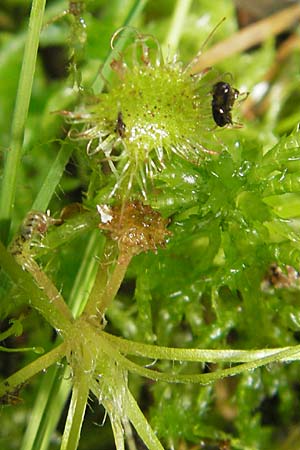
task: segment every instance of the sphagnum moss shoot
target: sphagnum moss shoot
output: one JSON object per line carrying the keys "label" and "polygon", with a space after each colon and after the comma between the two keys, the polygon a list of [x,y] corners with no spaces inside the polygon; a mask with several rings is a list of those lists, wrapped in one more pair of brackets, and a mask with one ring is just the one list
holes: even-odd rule
{"label": "sphagnum moss shoot", "polygon": [[[164,169],[168,159],[172,153],[197,165],[205,153],[217,153],[212,149],[206,147],[206,142],[211,141],[210,133],[215,126],[211,116],[211,96],[209,84],[199,76],[192,76],[177,62],[163,63],[158,49],[154,64],[148,55],[150,51],[143,40],[140,60],[135,56],[132,68],[123,61],[113,61],[112,66],[119,78],[117,83],[109,88],[108,92],[97,95],[93,104],[80,107],[78,111],[66,113],[72,123],[82,124],[83,129],[79,131],[71,130],[71,136],[87,141],[86,151],[91,158],[96,154],[101,153],[117,179],[110,193],[111,198],[117,192],[122,197],[130,197],[137,189],[146,200],[149,183],[159,171]],[[139,41],[134,44],[138,46]]]}

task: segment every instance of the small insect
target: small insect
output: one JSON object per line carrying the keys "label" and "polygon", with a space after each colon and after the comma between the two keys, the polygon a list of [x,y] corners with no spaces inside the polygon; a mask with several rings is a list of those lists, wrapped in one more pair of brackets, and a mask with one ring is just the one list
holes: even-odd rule
{"label": "small insect", "polygon": [[68,12],[74,16],[75,17],[81,16],[84,11],[85,6],[84,1],[76,0],[74,1],[70,0],[69,3],[69,8]]}
{"label": "small insect", "polygon": [[60,219],[53,219],[49,214],[49,212],[45,213],[37,211],[30,211],[26,216],[20,228],[19,232],[11,243],[9,247],[11,252],[14,256],[21,255],[26,247],[30,248],[36,245],[39,246],[48,229],[49,225],[54,225],[62,223]]}
{"label": "small insect", "polygon": [[47,230],[49,222],[49,217],[48,215],[38,211],[31,211],[26,217],[21,226],[20,234],[25,241],[29,240],[35,235],[44,235]]}
{"label": "small insect", "polygon": [[19,404],[23,402],[22,398],[19,395],[24,385],[25,384],[20,384],[12,391],[11,392],[7,392],[0,397],[0,405],[12,405],[14,406]]}
{"label": "small insect", "polygon": [[299,286],[299,272],[293,267],[289,265],[285,266],[285,271],[282,270],[276,263],[272,263],[269,267],[267,272],[261,284],[261,290],[267,292],[273,289],[279,289],[286,288],[295,287]]}
{"label": "small insect", "polygon": [[213,85],[212,94],[212,101],[211,105],[212,109],[212,114],[215,122],[219,127],[223,127],[229,124],[233,124],[231,110],[236,100],[240,94],[238,90],[234,88],[228,83],[223,81],[219,81]]}
{"label": "small insect", "polygon": [[120,137],[123,138],[125,137],[126,126],[124,122],[123,121],[123,117],[122,112],[119,112],[117,117],[117,121],[116,125],[115,132],[117,132]]}

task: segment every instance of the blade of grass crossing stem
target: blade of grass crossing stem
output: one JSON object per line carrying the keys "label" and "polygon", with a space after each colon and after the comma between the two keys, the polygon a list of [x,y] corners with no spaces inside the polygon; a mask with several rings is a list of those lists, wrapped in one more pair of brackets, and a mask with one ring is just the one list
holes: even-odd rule
{"label": "blade of grass crossing stem", "polygon": [[177,0],[172,19],[169,27],[169,31],[164,43],[163,47],[163,51],[164,55],[168,59],[172,60],[177,50],[186,18],[190,8],[192,0]]}
{"label": "blade of grass crossing stem", "polygon": [[0,237],[5,243],[8,237],[13,209],[15,200],[16,186],[21,157],[24,135],[25,126],[28,112],[32,89],[40,34],[43,19],[46,0],[33,0],[29,22],[28,33],[24,53],[16,100],[12,123],[10,149],[7,155],[3,177],[1,192],[0,211]]}
{"label": "blade of grass crossing stem", "polygon": [[51,167],[35,200],[32,206],[32,210],[41,211],[45,211],[48,206],[50,201],[61,178],[72,153],[74,146],[67,143],[63,143]]}
{"label": "blade of grass crossing stem", "polygon": [[126,44],[128,37],[132,32],[131,28],[125,29],[128,27],[132,27],[134,23],[138,17],[141,13],[147,2],[147,0],[136,0],[133,4],[122,27],[121,28],[125,27],[124,31],[122,32],[120,36],[115,43],[113,48],[108,54],[103,65],[99,68],[98,74],[92,85],[95,93],[99,93],[102,91],[105,84],[105,80],[109,81],[112,69],[111,68],[111,62],[119,57],[121,51]]}
{"label": "blade of grass crossing stem", "polygon": [[72,311],[74,317],[77,318],[81,313],[84,308],[90,292],[92,289],[98,269],[100,256],[103,252],[105,241],[104,237],[100,235],[98,230],[95,230],[91,235],[88,243],[79,269],[76,276],[73,286],[68,304]]}

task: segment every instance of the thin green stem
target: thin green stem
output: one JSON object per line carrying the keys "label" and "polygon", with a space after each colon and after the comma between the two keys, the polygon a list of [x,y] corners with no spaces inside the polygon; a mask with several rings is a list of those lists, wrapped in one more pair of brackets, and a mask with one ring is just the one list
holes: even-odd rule
{"label": "thin green stem", "polygon": [[202,374],[189,374],[185,375],[181,374],[171,374],[157,371],[157,370],[145,368],[131,361],[119,353],[116,345],[110,345],[107,333],[101,332],[99,336],[99,344],[105,353],[106,353],[115,359],[123,368],[155,381],[163,381],[173,383],[198,383],[204,385],[209,384],[223,378],[236,375],[245,371],[252,370],[271,363],[289,359],[295,357],[300,351],[300,345],[294,346],[262,358],[222,370],[218,370],[214,372]]}
{"label": "thin green stem", "polygon": [[75,382],[73,386],[72,393],[71,402],[70,404],[64,432],[61,445],[61,450],[76,450],[78,446],[83,421],[88,398],[89,390],[89,384],[90,378],[82,369],[80,374],[81,375],[77,374]]}
{"label": "thin green stem", "polygon": [[207,385],[225,377],[234,376],[249,370],[253,370],[271,363],[278,362],[285,358],[289,358],[298,354],[300,350],[300,346],[296,346],[290,349],[282,351],[270,356],[222,370],[218,370],[214,372],[202,374],[189,374],[185,375],[179,374],[170,374],[148,369],[140,366],[120,355],[115,358],[122,364],[122,366],[128,370],[155,381],[162,381],[172,383],[182,383],[186,384],[191,383],[195,383],[203,385]]}
{"label": "thin green stem", "polygon": [[[84,311],[85,316],[91,319],[96,317],[98,319],[103,317],[107,309],[115,297],[125,276],[129,264],[131,260],[131,256],[125,257],[121,252],[115,264],[115,262],[115,252],[116,250],[115,245],[108,242],[104,254],[104,258],[99,267],[93,288]],[[111,273],[111,268],[114,263],[114,267]]]}
{"label": "thin green stem", "polygon": [[63,343],[58,346],[46,354],[40,357],[34,361],[18,371],[9,377],[4,381],[0,385],[0,397],[7,393],[12,392],[19,386],[28,381],[32,377],[36,374],[50,366],[64,357],[66,350],[66,345],[67,344]]}
{"label": "thin green stem", "polygon": [[129,419],[133,425],[140,437],[143,441],[149,450],[164,450],[162,445],[148,422],[143,414],[134,398],[127,388],[126,399],[126,412]]}
{"label": "thin green stem", "polygon": [[[85,411],[87,404],[89,392],[94,371],[94,364],[95,352],[93,348],[94,329],[87,325],[80,318],[74,329],[74,334],[69,336],[69,344],[73,350],[70,363],[73,371],[73,384],[72,395],[61,445],[61,450],[76,450],[79,442],[82,424],[84,419]],[[75,344],[77,338],[79,342]]]}
{"label": "thin green stem", "polygon": [[126,442],[128,447],[128,450],[138,450],[135,442],[134,439],[132,431],[132,427],[131,427],[130,423],[127,418],[122,420],[126,438]]}
{"label": "thin green stem", "polygon": [[40,289],[44,291],[48,298],[50,303],[56,307],[60,312],[67,320],[72,321],[73,319],[71,312],[64,300],[62,296],[56,287],[44,272],[40,269],[38,265],[34,260],[30,260],[29,264],[26,267],[35,280]]}
{"label": "thin green stem", "polygon": [[2,341],[13,335],[18,336],[22,334],[23,327],[22,326],[20,320],[14,320],[13,322],[12,320],[12,325],[4,332],[0,334],[0,341]]}
{"label": "thin green stem", "polygon": [[112,274],[108,281],[108,282],[102,295],[98,302],[97,306],[99,312],[103,315],[117,294],[118,291],[125,276],[132,257],[124,258],[124,255],[120,254],[117,261],[116,265]]}
{"label": "thin green stem", "polygon": [[0,351],[10,353],[15,353],[32,351],[36,353],[43,353],[44,351],[42,347],[31,347],[11,348],[0,346]]}
{"label": "thin green stem", "polygon": [[[201,362],[209,362],[213,363],[224,362],[230,362],[234,363],[241,362],[250,362],[269,356],[275,355],[287,350],[293,350],[295,347],[288,347],[268,349],[250,350],[243,350],[229,349],[225,350],[193,349],[166,347],[140,343],[132,341],[103,332],[102,333],[105,337],[119,348],[120,352],[128,355],[132,355],[154,359],[160,359],[178,361]],[[280,360],[285,361],[291,361],[298,360],[300,356],[296,353]]]}
{"label": "thin green stem", "polygon": [[186,18],[192,2],[192,0],[177,0],[172,19],[169,27],[169,31],[167,37],[166,35],[165,41],[163,46],[164,54],[170,59],[172,59],[176,53]]}
{"label": "thin green stem", "polygon": [[85,307],[83,312],[85,316],[89,318],[89,320],[93,318],[101,319],[101,318],[98,312],[98,303],[102,296],[109,279],[112,268],[115,263],[117,250],[115,245],[110,242],[112,241],[106,241],[104,248],[103,255],[98,268],[95,279],[94,284],[89,296]]}
{"label": "thin green stem", "polygon": [[16,185],[21,156],[25,127],[31,95],[33,81],[40,35],[46,0],[33,0],[28,30],[28,35],[25,47],[24,54],[19,83],[11,131],[11,142],[10,149],[7,156],[1,192],[0,211],[1,226],[0,231],[0,237],[6,243],[10,226],[12,212],[14,205],[16,189]]}
{"label": "thin green stem", "polygon": [[0,241],[0,263],[3,269],[15,284],[18,285],[21,290],[27,293],[29,305],[34,308],[43,315],[47,322],[51,324],[59,333],[66,334],[72,325],[70,320],[62,314],[54,300],[50,301],[43,289],[40,289],[35,283],[30,274],[23,270],[17,263],[13,257],[5,248]]}
{"label": "thin green stem", "polygon": [[124,431],[120,419],[116,417],[110,417],[114,438],[116,449],[117,450],[125,450],[124,439]]}
{"label": "thin green stem", "polygon": [[[100,383],[98,383],[94,377],[91,381],[90,389],[93,393],[95,397],[99,399],[105,409],[106,413],[110,418],[111,425],[113,432],[116,450],[125,450],[124,436],[124,432],[122,424],[121,419],[123,419],[123,413],[121,418],[120,413],[118,406],[117,409],[115,402],[111,399],[110,395],[106,396],[104,392]],[[116,381],[120,387],[120,389],[123,393],[123,389],[127,389],[126,385],[124,385],[121,378]],[[117,400],[121,401],[121,397]]]}

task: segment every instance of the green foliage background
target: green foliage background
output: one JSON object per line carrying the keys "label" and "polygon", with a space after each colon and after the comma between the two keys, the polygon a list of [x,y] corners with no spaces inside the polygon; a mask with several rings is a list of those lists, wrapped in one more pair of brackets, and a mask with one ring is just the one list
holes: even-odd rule
{"label": "green foliage background", "polygon": [[[244,127],[212,131],[209,148],[223,148],[219,156],[207,157],[199,167],[173,156],[164,171],[155,177],[153,190],[149,197],[149,204],[171,220],[169,228],[172,233],[166,248],[154,253],[141,254],[133,260],[117,299],[107,313],[109,331],[133,340],[174,347],[255,349],[287,346],[300,343],[299,285],[263,292],[260,286],[270,265],[276,263],[283,268],[289,265],[299,269],[300,249],[300,163],[298,123],[299,119],[299,50],[295,50],[281,67],[269,90],[269,104],[263,115],[251,121],[240,118]],[[60,149],[65,170],[47,205],[55,216],[68,203],[85,200],[89,206],[101,201],[101,193],[93,198],[98,182],[91,183],[91,171],[83,145],[67,141],[64,120],[51,112],[72,108],[89,94],[98,70],[105,63],[114,31],[123,24],[135,2],[114,0],[88,0],[82,15],[86,24],[85,32],[69,14],[48,24],[42,33],[18,179],[11,234],[13,236],[27,212],[40,202],[38,195]],[[145,382],[135,375],[130,378],[131,388],[165,447],[179,449],[197,448],[218,449],[222,442],[229,440],[232,449],[296,449],[299,436],[299,364],[276,364],[207,386],[173,385]],[[2,163],[10,145],[10,131],[31,2],[24,0],[4,0],[0,8],[0,156]],[[225,38],[237,29],[235,9],[230,0],[220,2],[192,1],[179,37],[178,58],[186,64],[194,57],[216,23],[225,16],[226,20],[212,36],[207,46]],[[62,237],[57,229],[48,237],[52,255],[40,255],[40,261],[67,299],[74,296],[74,281],[87,254],[87,246],[96,224],[92,221],[78,233],[76,220]],[[215,75],[231,73],[236,87],[242,91],[253,91],[273,62],[276,52],[275,39],[270,39],[258,48],[219,62]],[[1,407],[0,447],[6,450],[18,449],[43,376],[24,388],[21,405]],[[134,24],[142,33],[152,33],[168,53],[167,41],[176,2],[164,0],[159,2],[148,1],[135,17]],[[78,448],[88,450],[114,448],[108,421],[102,426],[104,412],[92,398]],[[53,345],[52,331],[36,313],[28,313],[24,325],[23,342],[48,349]],[[24,299],[1,272],[1,310],[4,330],[7,326],[7,318],[18,316],[24,305]],[[3,354],[0,373],[3,378],[36,357]],[[50,21],[68,8],[64,1],[48,1],[44,21]],[[159,362],[158,367],[177,373],[190,370],[186,363]],[[47,448],[58,449],[64,422],[62,418]],[[82,82],[84,93],[72,90],[73,79]],[[70,53],[77,65],[77,70],[68,71]],[[98,91],[103,81],[99,76],[93,87]],[[16,346],[22,343],[17,339],[8,345]],[[213,370],[199,364],[198,370]]]}

